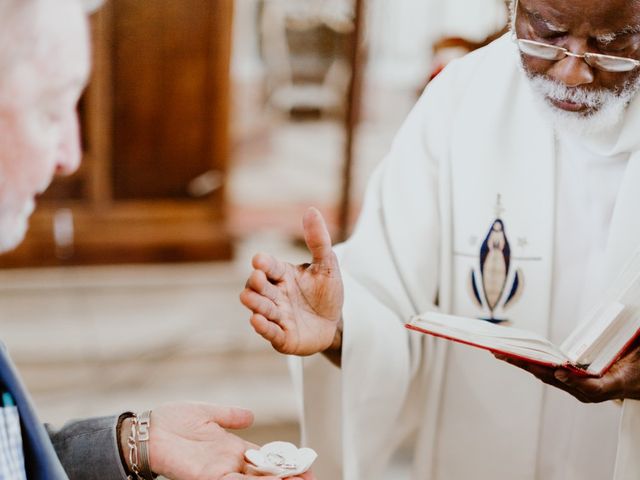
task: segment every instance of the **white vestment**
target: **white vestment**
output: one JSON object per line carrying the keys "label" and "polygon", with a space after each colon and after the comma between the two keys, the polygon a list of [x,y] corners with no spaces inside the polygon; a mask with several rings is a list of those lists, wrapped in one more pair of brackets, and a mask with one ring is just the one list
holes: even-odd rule
{"label": "white vestment", "polygon": [[[595,152],[584,143],[586,136],[559,132],[556,153],[554,259],[554,267],[552,279],[552,296],[548,338],[559,346],[575,328],[580,318],[586,318],[595,300],[602,298],[604,275],[606,268],[606,247],[613,210],[628,163],[629,154],[609,156]],[[612,401],[597,406],[579,403],[560,389],[546,388],[544,392],[539,440],[537,477],[545,480],[596,479],[611,479],[614,468],[617,443],[620,405]]]}
{"label": "white vestment", "polygon": [[[371,480],[380,478],[390,457],[405,437],[415,433],[414,476],[415,480],[542,480],[539,463],[541,419],[546,387],[527,373],[499,361],[486,352],[407,331],[403,324],[414,314],[435,309],[461,315],[510,321],[513,325],[549,336],[554,261],[555,194],[557,143],[551,124],[542,116],[519,64],[518,51],[507,36],[451,65],[431,83],[397,135],[390,153],[371,178],[365,204],[352,238],[338,249],[345,288],[342,370],[336,368],[320,355],[292,363],[294,380],[302,395],[303,441],[320,452],[316,473],[320,479]],[[602,157],[628,153],[629,159],[614,208],[605,251],[607,279],[615,275],[640,242],[640,98],[629,106],[622,129],[605,139],[593,138],[592,150]],[[640,479],[640,402],[625,400],[621,413],[615,480]],[[491,280],[483,284],[482,253],[490,228],[499,217],[504,227],[510,264],[498,302],[489,298]],[[599,438],[595,434],[591,444],[597,453]],[[610,404],[588,408],[614,408]]]}

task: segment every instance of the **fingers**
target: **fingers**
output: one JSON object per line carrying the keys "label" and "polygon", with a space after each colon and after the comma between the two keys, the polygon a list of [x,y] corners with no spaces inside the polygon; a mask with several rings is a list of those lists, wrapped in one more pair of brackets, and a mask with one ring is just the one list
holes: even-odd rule
{"label": "fingers", "polygon": [[[301,475],[299,479],[296,478],[296,480],[312,480],[316,480],[316,478],[312,471],[308,471]],[[288,479],[291,480],[295,480],[293,479]]]}
{"label": "fingers", "polygon": [[530,373],[546,383],[550,383],[546,380],[555,381],[554,374],[556,368],[540,365],[526,361],[501,354],[494,353],[495,358],[499,359],[524,370]]}
{"label": "fingers", "polygon": [[227,429],[241,429],[248,428],[253,423],[254,417],[252,412],[248,410],[236,407],[229,407],[205,404],[201,405],[206,411],[205,413],[210,417],[210,419],[221,427]]}
{"label": "fingers", "polygon": [[265,272],[261,270],[254,270],[250,276],[246,283],[246,288],[250,289],[267,298],[274,302],[277,300],[279,295],[278,288],[269,281]]}
{"label": "fingers", "polygon": [[586,403],[589,401],[584,394],[564,384],[555,377],[556,368],[538,365],[500,354],[493,354],[498,359],[504,361],[529,373],[534,376],[539,380],[549,385],[564,391],[575,397],[579,400]]}
{"label": "fingers", "polygon": [[555,378],[568,387],[581,391],[593,401],[602,401],[617,398],[622,398],[624,387],[623,382],[619,376],[614,373],[608,374],[600,378],[588,378],[572,375],[568,372],[564,370],[559,370],[555,372]]}
{"label": "fingers", "polygon": [[313,258],[313,263],[320,264],[329,262],[333,260],[331,239],[323,217],[318,210],[314,208],[309,208],[303,217],[304,238],[307,246]]}
{"label": "fingers", "polygon": [[[255,475],[236,473],[232,473],[224,476],[221,480],[281,480],[280,477],[271,476]],[[300,477],[299,476],[293,477],[287,477],[287,480],[315,480],[315,476],[308,476],[305,474]]]}
{"label": "fingers", "polygon": [[[555,368],[548,367],[509,358],[505,360],[508,363],[524,370],[531,374],[543,382],[558,387],[563,386],[554,376]],[[562,389],[566,391],[566,387]]]}
{"label": "fingers", "polygon": [[262,295],[259,294],[252,290],[247,288],[240,295],[240,299],[243,305],[244,305],[253,312],[261,315],[272,321],[278,321],[280,318],[280,312],[276,304],[271,300]]}
{"label": "fingers", "polygon": [[593,378],[583,377],[572,373],[566,369],[549,367],[539,365],[530,363],[516,359],[506,357],[498,354],[496,358],[503,360],[530,373],[543,382],[562,390],[568,393],[584,403],[589,403],[600,402],[620,397],[623,386],[621,381],[618,376],[613,374],[605,376],[601,378]]}
{"label": "fingers", "polygon": [[278,260],[270,255],[259,253],[254,256],[252,260],[252,266],[257,270],[259,270],[265,273],[267,278],[272,281],[277,282],[281,281],[283,279],[286,272],[286,263]]}
{"label": "fingers", "polygon": [[[279,309],[275,302],[279,294],[277,287],[270,283],[264,271],[260,270],[255,270],[250,276],[245,289],[240,295],[240,299],[243,304],[253,312],[250,322],[256,332],[272,344],[276,350],[281,351],[286,340],[286,336],[279,323],[281,318]],[[261,264],[258,258],[258,264]]]}
{"label": "fingers", "polygon": [[281,351],[286,341],[286,334],[279,325],[269,320],[262,315],[257,313],[251,316],[250,322],[256,332],[272,344],[272,345],[276,350]]}
{"label": "fingers", "polygon": [[271,476],[257,476],[238,473],[231,473],[224,476],[221,480],[256,480],[254,479],[263,480],[281,480],[277,477]]}
{"label": "fingers", "polygon": [[[221,480],[282,480],[278,477],[273,476],[255,475],[251,474],[251,471],[254,470],[250,464],[245,466],[245,470],[247,470],[247,473],[230,473],[224,476]],[[315,476],[311,472],[307,472],[299,476],[291,477],[287,477],[287,480],[315,480]]]}

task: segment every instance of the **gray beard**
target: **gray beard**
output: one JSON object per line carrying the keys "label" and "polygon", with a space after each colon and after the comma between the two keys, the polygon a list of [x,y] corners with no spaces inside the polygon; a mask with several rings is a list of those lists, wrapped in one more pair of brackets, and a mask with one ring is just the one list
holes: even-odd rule
{"label": "gray beard", "polygon": [[18,246],[24,238],[28,227],[29,218],[34,209],[34,203],[32,200],[24,204],[18,212],[7,209],[0,209],[0,253],[6,252],[11,250]]}
{"label": "gray beard", "polygon": [[[631,81],[619,93],[607,89],[591,90],[579,87],[569,87],[540,75],[535,75],[528,72],[523,67],[540,109],[544,115],[550,120],[557,131],[580,135],[598,134],[612,130],[619,125],[629,104],[640,89],[640,75]],[[561,101],[569,101],[590,106],[592,110],[586,112],[573,112],[562,110],[551,103],[550,99]]]}

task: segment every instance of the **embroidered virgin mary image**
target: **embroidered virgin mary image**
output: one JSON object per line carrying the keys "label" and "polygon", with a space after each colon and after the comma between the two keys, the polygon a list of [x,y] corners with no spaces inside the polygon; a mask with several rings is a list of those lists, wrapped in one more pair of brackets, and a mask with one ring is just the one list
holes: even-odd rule
{"label": "embroidered virgin mary image", "polygon": [[495,313],[498,309],[505,310],[519,299],[523,291],[524,285],[524,277],[522,271],[518,268],[511,276],[511,251],[505,228],[504,222],[498,217],[492,224],[480,248],[479,257],[479,268],[471,270],[469,280],[472,299],[476,305],[490,314],[482,319],[493,323],[501,323],[508,320],[505,318],[498,318]]}

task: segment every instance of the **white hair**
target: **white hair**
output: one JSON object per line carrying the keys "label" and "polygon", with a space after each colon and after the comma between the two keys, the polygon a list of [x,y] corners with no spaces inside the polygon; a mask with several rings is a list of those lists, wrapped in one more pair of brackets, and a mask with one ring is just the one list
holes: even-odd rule
{"label": "white hair", "polygon": [[515,32],[515,22],[514,22],[516,14],[515,8],[516,2],[516,0],[508,0],[508,11],[509,13],[508,18],[508,22],[509,28],[511,32]]}
{"label": "white hair", "polygon": [[41,0],[0,0],[0,82],[6,79],[18,59],[27,57],[41,42],[36,35],[37,28],[30,28],[30,23],[37,25],[41,23],[41,16],[37,7]]}
{"label": "white hair", "polygon": [[[43,46],[46,40],[39,35],[41,25],[45,25],[46,19],[46,10],[40,7],[46,2],[57,3],[61,0],[0,0],[0,89],[3,82],[10,74],[13,66],[21,59],[27,58],[35,51]],[[103,4],[105,0],[67,0],[78,3],[87,15],[93,13]]]}
{"label": "white hair", "polygon": [[80,0],[81,5],[82,4],[83,8],[87,14],[91,14],[97,10],[103,5],[104,1],[105,0]]}
{"label": "white hair", "polygon": [[[11,12],[16,12],[22,9],[27,8],[36,4],[42,0],[0,0],[0,11],[4,14],[11,14]],[[105,0],[77,0],[87,14],[93,13],[101,7]],[[0,18],[7,19],[6,15],[2,15]]]}

